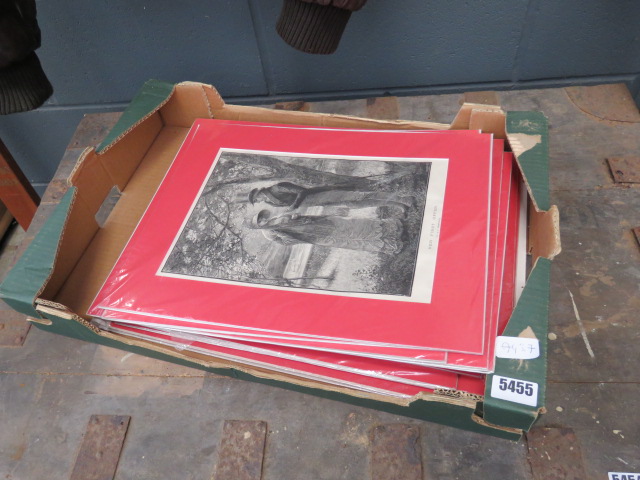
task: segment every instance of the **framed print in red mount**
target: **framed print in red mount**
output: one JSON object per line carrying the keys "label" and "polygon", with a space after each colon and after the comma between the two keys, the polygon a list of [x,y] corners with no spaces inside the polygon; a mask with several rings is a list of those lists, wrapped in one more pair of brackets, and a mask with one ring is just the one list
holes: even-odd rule
{"label": "framed print in red mount", "polygon": [[204,322],[214,325],[363,342],[377,342],[392,346],[482,353],[487,298],[489,213],[492,136],[486,135],[388,132],[274,129],[214,120],[196,121],[161,185],[88,313],[97,316],[104,309]]}
{"label": "framed print in red mount", "polygon": [[494,163],[492,173],[491,235],[489,263],[492,268],[489,277],[492,301],[487,303],[488,325],[485,331],[485,351],[480,354],[468,354],[453,352],[403,350],[395,348],[374,348],[370,345],[360,344],[341,345],[337,343],[330,343],[307,337],[294,337],[272,334],[260,334],[244,329],[235,329],[228,327],[224,330],[218,330],[204,322],[200,323],[178,319],[170,319],[106,310],[100,315],[106,320],[114,320],[145,328],[151,327],[173,331],[175,335],[208,336],[218,340],[225,339],[232,341],[240,348],[248,342],[261,342],[268,350],[274,346],[285,351],[293,346],[306,348],[311,351],[302,355],[321,356],[323,351],[353,355],[367,356],[376,359],[386,358],[398,362],[407,361],[417,365],[431,365],[437,368],[447,368],[462,371],[491,372],[493,365],[493,350],[498,317],[510,317],[510,307],[504,302],[503,293],[506,298],[512,297],[513,291],[508,292],[508,285],[502,285],[502,274],[505,251],[507,216],[517,210],[517,205],[510,202],[513,159],[512,154],[503,152],[503,141],[494,140]]}

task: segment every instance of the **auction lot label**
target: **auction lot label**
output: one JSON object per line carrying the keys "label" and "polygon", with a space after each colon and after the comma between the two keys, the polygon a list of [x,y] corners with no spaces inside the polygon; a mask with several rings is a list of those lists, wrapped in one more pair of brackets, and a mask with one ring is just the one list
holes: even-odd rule
{"label": "auction lot label", "polygon": [[491,396],[497,398],[534,407],[537,406],[538,392],[538,383],[494,375],[492,381]]}

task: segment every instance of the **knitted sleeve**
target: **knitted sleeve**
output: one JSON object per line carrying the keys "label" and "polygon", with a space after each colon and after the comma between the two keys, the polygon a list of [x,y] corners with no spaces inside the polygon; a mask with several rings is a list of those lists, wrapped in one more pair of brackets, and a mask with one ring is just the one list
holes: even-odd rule
{"label": "knitted sleeve", "polygon": [[35,4],[31,1],[24,2],[10,1],[0,2],[0,69],[14,62],[22,60],[40,46],[40,31],[35,20]]}
{"label": "knitted sleeve", "polygon": [[1,0],[0,5],[0,115],[26,111],[39,107],[52,93],[52,87],[43,71],[39,61],[34,51],[40,47],[41,37],[40,30],[36,20],[36,7],[35,0]]}
{"label": "knitted sleeve", "polygon": [[338,8],[345,9],[351,11],[357,11],[363,7],[367,0],[302,0],[309,3],[316,3],[325,6],[330,5]]}
{"label": "knitted sleeve", "polygon": [[291,46],[306,53],[325,54],[333,53],[337,48],[352,12],[358,10],[365,4],[367,0],[285,0],[276,26],[276,30],[283,40]]}

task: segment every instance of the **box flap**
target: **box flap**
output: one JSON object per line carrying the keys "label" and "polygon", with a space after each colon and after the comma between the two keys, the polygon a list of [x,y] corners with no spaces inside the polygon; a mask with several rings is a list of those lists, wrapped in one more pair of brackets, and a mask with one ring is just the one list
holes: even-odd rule
{"label": "box flap", "polygon": [[63,235],[67,217],[75,195],[75,188],[69,189],[17,263],[10,271],[4,281],[0,286],[0,297],[15,310],[28,316],[37,317],[41,316],[35,310],[34,303],[52,273],[55,263],[59,244]]}
{"label": "box flap", "polygon": [[546,211],[550,209],[548,142],[548,127],[546,117],[540,112],[507,112],[506,123],[507,138],[525,179],[530,195],[537,211]]}
{"label": "box flap", "polygon": [[163,105],[159,112],[165,125],[190,128],[196,118],[217,118],[216,112],[222,110],[226,107],[224,102],[213,86],[192,82],[184,82],[176,85],[174,90],[167,102]]}
{"label": "box flap", "polygon": [[[547,344],[550,270],[552,261],[541,256],[535,264],[515,309],[503,335],[513,337],[525,336],[538,339],[540,347],[540,356],[531,360],[496,358],[495,373],[487,376],[484,405],[484,420],[493,424],[526,430],[533,424],[545,402],[546,384]],[[533,407],[492,397],[492,382],[495,375],[536,383],[538,387],[537,406]]]}
{"label": "box flap", "polygon": [[529,218],[529,224],[528,249],[532,257],[534,264],[539,256],[549,259],[555,258],[561,251],[561,244],[559,222],[559,212],[557,206],[553,205],[548,211],[536,211],[533,204],[530,209]]}
{"label": "box flap", "polygon": [[96,153],[101,153],[134,126],[145,118],[151,113],[155,111],[168,100],[174,90],[174,84],[169,83],[156,80],[149,80],[143,86],[131,102],[116,124],[96,149]]}
{"label": "box flap", "polygon": [[505,113],[499,106],[470,103],[464,103],[451,124],[450,128],[453,130],[480,130],[485,133],[491,133],[497,138],[502,139],[506,139],[505,126]]}

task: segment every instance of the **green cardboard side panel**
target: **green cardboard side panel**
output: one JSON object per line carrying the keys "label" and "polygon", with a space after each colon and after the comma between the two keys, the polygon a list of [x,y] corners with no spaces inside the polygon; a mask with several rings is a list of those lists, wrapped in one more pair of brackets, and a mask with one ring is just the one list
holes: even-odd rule
{"label": "green cardboard side panel", "polygon": [[528,135],[535,145],[518,156],[518,161],[526,178],[538,208],[546,211],[551,207],[549,190],[548,123],[543,113],[527,111],[525,112],[507,112],[506,123],[506,129],[509,135],[516,134]]}
{"label": "green cardboard side panel", "polygon": [[[528,430],[538,416],[538,408],[544,405],[546,389],[547,344],[549,297],[549,289],[551,261],[545,258],[539,258],[534,267],[503,335],[517,337],[529,326],[540,343],[540,357],[530,360],[522,360],[497,358],[494,374],[487,377],[484,406],[484,417],[486,421],[514,428]],[[491,396],[492,379],[494,375],[533,382],[538,385],[538,398],[536,407],[526,405],[495,398]]]}
{"label": "green cardboard side panel", "polygon": [[16,264],[7,275],[0,287],[0,297],[15,310],[28,316],[37,318],[41,315],[35,310],[34,301],[53,270],[57,251],[64,230],[65,222],[75,194],[75,187],[71,187],[67,192]]}
{"label": "green cardboard side panel", "polygon": [[48,314],[47,318],[52,321],[51,325],[34,324],[36,327],[49,332],[115,348],[157,359],[205,371],[246,381],[250,381],[342,402],[358,406],[387,412],[396,415],[409,417],[511,440],[518,440],[521,435],[517,433],[497,429],[478,423],[472,419],[473,409],[441,402],[418,400],[407,406],[402,406],[374,400],[355,397],[346,394],[296,385],[283,381],[268,379],[256,376],[231,368],[208,368],[196,363],[152,350],[119,342],[99,335],[78,322],[54,316]]}
{"label": "green cardboard side panel", "polygon": [[114,141],[142,119],[162,105],[172,93],[174,88],[174,84],[155,80],[148,80],[143,86],[133,99],[116,124],[97,148],[95,152],[100,153]]}

